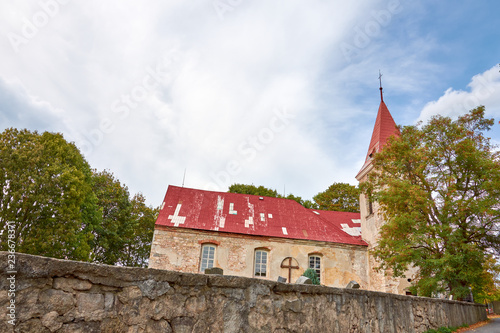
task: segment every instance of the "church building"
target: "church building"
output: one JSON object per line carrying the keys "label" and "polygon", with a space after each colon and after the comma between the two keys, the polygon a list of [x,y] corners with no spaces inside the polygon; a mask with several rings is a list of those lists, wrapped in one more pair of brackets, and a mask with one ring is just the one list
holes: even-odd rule
{"label": "church building", "polygon": [[[194,273],[203,273],[207,268],[218,267],[223,269],[224,275],[231,275],[273,280],[283,277],[289,282],[295,282],[307,268],[313,268],[317,273],[323,286],[344,287],[353,279],[364,289],[402,294],[406,294],[411,280],[396,278],[375,270],[377,263],[368,251],[377,245],[378,229],[383,223],[377,204],[367,200],[363,194],[360,198],[360,213],[339,212],[307,209],[293,200],[242,194],[209,191],[173,186],[169,186],[156,223],[148,267]],[[372,168],[371,157],[382,149],[391,135],[398,135],[399,131],[384,101],[380,87],[381,100],[366,160],[356,177],[359,182],[364,182]]]}

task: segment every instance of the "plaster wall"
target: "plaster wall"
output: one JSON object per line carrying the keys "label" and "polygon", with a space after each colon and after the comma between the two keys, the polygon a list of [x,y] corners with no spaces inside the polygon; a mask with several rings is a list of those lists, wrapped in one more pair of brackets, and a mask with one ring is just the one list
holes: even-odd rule
{"label": "plaster wall", "polygon": [[[281,268],[283,260],[288,257],[293,257],[293,266],[298,265],[299,269],[292,269],[291,282],[295,282],[300,275],[309,267],[309,255],[319,256],[321,260],[321,284],[336,287],[344,287],[352,280],[358,282],[362,288],[368,289],[369,284],[366,267],[367,263],[367,252],[365,246],[357,246],[311,241],[293,240],[211,232],[161,227],[156,226],[149,263],[149,268],[165,269],[193,273],[200,272],[200,258],[202,244],[211,243],[216,245],[215,266],[223,269],[225,275],[232,275],[248,277],[254,277],[254,254],[256,249],[265,249],[268,253],[268,275],[265,279],[275,281],[281,276],[286,278],[290,282],[288,268]],[[285,261],[286,267],[289,261]]]}
{"label": "plaster wall", "polygon": [[[393,276],[391,271],[376,270],[380,264],[370,252],[377,246],[379,237],[379,232],[385,221],[379,210],[379,205],[376,201],[371,203],[371,213],[369,200],[366,195],[362,193],[360,197],[361,234],[364,241],[368,243],[368,255],[366,269],[366,273],[368,277],[369,283],[368,289],[375,291],[387,292],[404,295],[408,292],[408,289],[411,285],[411,281],[416,273],[416,269],[409,269],[405,274],[404,278]],[[370,164],[362,173],[357,176],[360,184],[366,181],[369,173],[373,170]]]}

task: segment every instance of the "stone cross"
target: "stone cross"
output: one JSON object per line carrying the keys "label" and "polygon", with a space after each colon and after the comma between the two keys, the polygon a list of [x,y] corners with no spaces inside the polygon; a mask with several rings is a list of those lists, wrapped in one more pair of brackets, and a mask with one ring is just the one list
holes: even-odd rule
{"label": "stone cross", "polygon": [[[286,257],[281,264],[281,268],[287,268],[288,270],[288,281],[292,282],[291,281],[292,269],[299,269],[299,266],[292,266],[292,257]],[[288,258],[288,265],[285,264],[285,262]]]}

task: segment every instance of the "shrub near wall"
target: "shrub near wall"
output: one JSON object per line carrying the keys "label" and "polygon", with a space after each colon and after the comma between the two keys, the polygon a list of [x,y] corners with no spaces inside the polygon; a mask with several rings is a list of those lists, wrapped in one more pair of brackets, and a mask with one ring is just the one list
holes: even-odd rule
{"label": "shrub near wall", "polygon": [[9,302],[7,272],[7,252],[0,252],[0,267],[2,274],[0,297],[1,314],[0,332],[234,332],[404,332],[423,332],[431,328],[472,324],[486,318],[485,308],[481,305],[417,297],[307,285],[284,284],[265,280],[226,276],[191,274],[160,270],[99,265],[20,254],[16,254],[16,326],[9,325],[6,309]]}

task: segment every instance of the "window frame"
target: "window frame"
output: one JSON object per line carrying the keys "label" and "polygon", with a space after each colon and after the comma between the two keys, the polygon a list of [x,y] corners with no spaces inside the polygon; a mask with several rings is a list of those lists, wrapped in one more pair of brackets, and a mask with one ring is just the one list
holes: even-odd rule
{"label": "window frame", "polygon": [[[308,255],[308,268],[309,268],[313,269],[316,273],[318,277],[318,279],[321,283],[321,279],[322,273],[321,275],[322,263],[322,255],[318,253],[312,253]],[[319,264],[319,268],[313,266],[317,266],[315,265]],[[311,258],[312,260],[314,257],[314,262],[311,262]]]}
{"label": "window frame", "polygon": [[[269,250],[261,248],[259,248],[254,250],[254,263],[253,276],[258,278],[262,278],[269,277],[268,271],[269,265]],[[265,256],[264,261],[262,255],[265,254]],[[258,261],[259,258],[259,263]]]}
{"label": "window frame", "polygon": [[[199,265],[199,271],[204,274],[205,269],[215,267],[215,263],[217,250],[217,244],[209,243],[205,243],[201,244],[200,258]],[[209,249],[208,250],[206,257],[204,259],[204,253],[205,249]],[[210,253],[210,248],[213,248],[213,253]]]}

